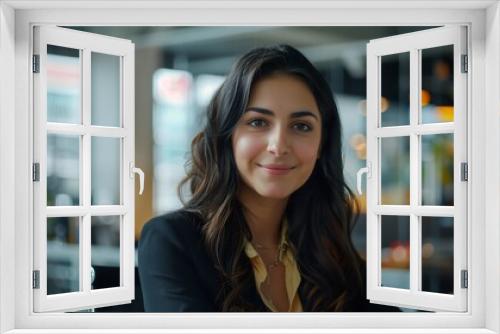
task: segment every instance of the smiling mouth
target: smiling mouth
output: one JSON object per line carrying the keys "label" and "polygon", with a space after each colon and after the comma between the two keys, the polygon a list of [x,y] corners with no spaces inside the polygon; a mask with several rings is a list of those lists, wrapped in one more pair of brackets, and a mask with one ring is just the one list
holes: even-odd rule
{"label": "smiling mouth", "polygon": [[291,170],[295,168],[296,167],[273,167],[263,166],[258,164],[258,166],[262,168],[263,170],[272,175],[284,175],[288,174]]}

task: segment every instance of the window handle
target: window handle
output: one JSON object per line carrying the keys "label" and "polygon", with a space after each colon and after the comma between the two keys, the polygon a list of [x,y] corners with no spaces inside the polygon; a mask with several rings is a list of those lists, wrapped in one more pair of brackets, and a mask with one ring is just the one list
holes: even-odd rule
{"label": "window handle", "polygon": [[367,166],[362,168],[358,170],[357,175],[357,189],[359,194],[361,195],[362,193],[362,186],[361,188],[362,180],[362,176],[365,172],[367,174],[367,178],[370,178],[371,176],[371,163],[367,161]]}
{"label": "window handle", "polygon": [[130,178],[133,179],[136,173],[137,174],[139,175],[139,180],[140,186],[139,195],[142,195],[144,188],[144,173],[141,169],[134,166],[134,162],[130,162]]}

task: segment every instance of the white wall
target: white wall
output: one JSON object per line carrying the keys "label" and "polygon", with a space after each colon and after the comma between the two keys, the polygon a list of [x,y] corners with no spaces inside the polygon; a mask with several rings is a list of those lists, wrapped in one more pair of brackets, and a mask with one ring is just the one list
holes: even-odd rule
{"label": "white wall", "polygon": [[14,275],[14,244],[10,236],[14,235],[14,229],[15,225],[10,223],[14,220],[14,183],[15,177],[14,160],[14,124],[15,120],[14,105],[14,85],[8,78],[14,78],[14,10],[0,1],[0,244],[8,246],[0,248],[0,274],[6,278],[0,281],[0,333],[14,328],[14,314],[11,302],[14,298]]}
{"label": "white wall", "polygon": [[[499,258],[500,250],[498,243],[500,232],[500,203],[498,203],[498,194],[500,187],[500,176],[498,172],[500,169],[500,160],[499,156],[500,144],[500,134],[498,130],[500,121],[500,4],[498,2],[488,8],[487,12],[486,29],[487,33],[485,42],[486,50],[486,100],[491,103],[492,110],[485,113],[486,135],[487,140],[485,150],[486,160],[485,169],[486,167],[485,175],[489,175],[489,179],[486,182],[486,206],[485,218],[487,223],[491,224],[490,230],[485,236],[485,250],[486,254],[497,254],[496,258]],[[485,265],[485,276],[486,282],[485,287],[489,283],[496,288],[485,291],[486,303],[485,308],[491,310],[500,310],[500,286],[498,279],[500,272],[500,268],[499,263],[486,262]],[[490,329],[496,332],[500,332],[500,313],[494,313],[486,312],[486,328]]]}

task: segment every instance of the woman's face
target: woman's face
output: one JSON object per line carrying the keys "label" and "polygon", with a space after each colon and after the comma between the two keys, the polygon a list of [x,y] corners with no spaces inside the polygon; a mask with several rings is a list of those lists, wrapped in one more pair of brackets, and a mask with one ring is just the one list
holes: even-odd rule
{"label": "woman's face", "polygon": [[285,199],[304,184],[311,175],[318,157],[321,138],[321,116],[315,99],[308,86],[299,79],[291,75],[283,74],[276,74],[265,78],[254,83],[246,110],[237,125],[232,137],[232,147],[239,174],[242,181],[242,190],[252,191],[263,197],[279,199]]}

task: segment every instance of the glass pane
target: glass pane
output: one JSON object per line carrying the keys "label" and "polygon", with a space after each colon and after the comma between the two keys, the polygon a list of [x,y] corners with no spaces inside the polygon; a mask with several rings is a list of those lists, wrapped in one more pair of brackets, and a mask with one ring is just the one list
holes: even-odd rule
{"label": "glass pane", "polygon": [[422,81],[421,100],[422,104],[421,123],[453,122],[454,118],[454,86],[453,45],[439,47],[421,50],[422,74]]}
{"label": "glass pane", "polygon": [[453,270],[454,264],[453,249],[453,217],[422,217],[422,291],[453,294]]}
{"label": "glass pane", "polygon": [[120,127],[120,92],[121,88],[120,71],[120,57],[92,52],[91,57],[91,124],[94,125]]}
{"label": "glass pane", "polygon": [[72,123],[81,123],[81,79],[80,50],[51,45],[47,45],[47,121],[51,122]]}
{"label": "glass pane", "polygon": [[409,267],[410,259],[410,248],[409,244],[410,236],[410,223],[409,216],[381,216],[381,265],[382,271],[381,286],[398,288],[409,289],[410,275]]}
{"label": "glass pane", "polygon": [[409,100],[410,94],[410,55],[408,51],[404,53],[384,56],[381,57],[381,94],[380,101],[381,123],[381,127],[390,126],[409,125],[410,115],[409,108],[410,104]]}
{"label": "glass pane", "polygon": [[80,204],[79,184],[80,166],[80,137],[72,135],[63,135],[49,134],[47,137],[47,206],[71,206]]}
{"label": "glass pane", "polygon": [[438,134],[434,135],[427,135],[421,136],[422,148],[422,205],[429,205],[450,206],[454,206],[454,151],[453,134]]}
{"label": "glass pane", "polygon": [[410,196],[409,161],[410,140],[408,136],[403,137],[397,137],[381,138],[381,160],[381,205],[409,205]]}
{"label": "glass pane", "polygon": [[80,291],[79,282],[79,225],[80,217],[57,217],[57,218],[47,218],[47,295]]}
{"label": "glass pane", "polygon": [[91,218],[91,264],[95,273],[95,278],[92,284],[92,289],[97,289],[115,287],[120,286],[120,216],[95,216]]}
{"label": "glass pane", "polygon": [[119,205],[120,203],[121,158],[121,138],[92,137],[92,142],[91,147],[92,153],[92,166],[91,179],[92,177],[91,191],[92,195],[91,202],[92,205]]}

